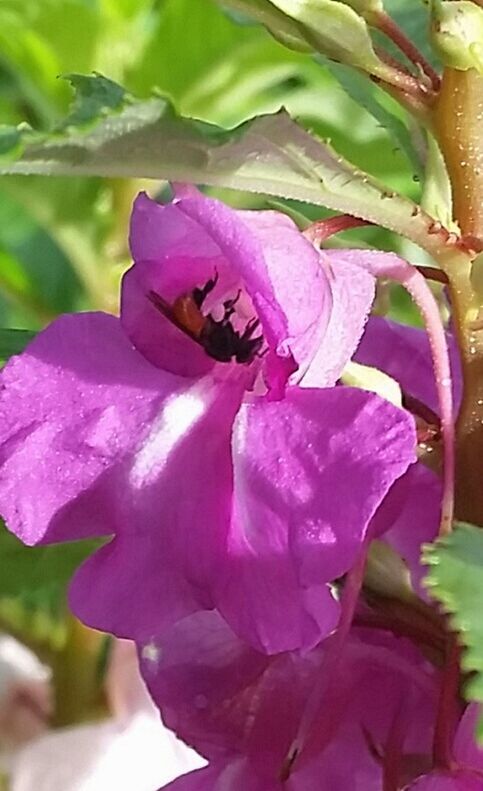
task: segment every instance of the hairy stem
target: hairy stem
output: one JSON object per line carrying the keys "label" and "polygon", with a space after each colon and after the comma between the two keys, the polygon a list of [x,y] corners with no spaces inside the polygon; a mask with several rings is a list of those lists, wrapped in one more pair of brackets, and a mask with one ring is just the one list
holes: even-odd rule
{"label": "hairy stem", "polygon": [[[471,278],[472,264],[469,260],[445,264],[445,270],[448,276],[453,313],[453,320],[461,355],[464,385],[464,393],[457,426],[457,444],[456,513],[457,517],[483,526],[483,491],[480,478],[480,468],[483,451],[483,332],[474,329],[480,316],[481,300],[474,290]],[[455,218],[465,236],[483,239],[483,77],[474,70],[462,71],[446,69],[439,98],[434,113],[435,127],[451,180]]]}

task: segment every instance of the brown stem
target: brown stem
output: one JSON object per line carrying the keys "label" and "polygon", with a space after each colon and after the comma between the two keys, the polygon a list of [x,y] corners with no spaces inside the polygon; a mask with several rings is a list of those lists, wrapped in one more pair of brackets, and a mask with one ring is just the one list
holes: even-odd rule
{"label": "brown stem", "polygon": [[479,238],[483,236],[483,76],[473,69],[465,71],[446,69],[443,76],[441,90],[435,108],[434,116],[438,136],[448,169],[453,189],[454,212],[463,234]]}
{"label": "brown stem", "polygon": [[[471,280],[471,262],[469,258],[466,263],[461,261],[453,266],[449,262],[445,268],[450,281],[449,286],[453,311],[453,321],[461,355],[464,388],[462,404],[458,418],[456,454],[457,458],[456,517],[483,526],[483,488],[481,484],[481,460],[483,456],[483,334],[474,329],[474,324],[480,317],[480,300],[474,290]],[[442,86],[434,112],[434,122],[441,149],[444,155],[452,185],[455,217],[465,238],[483,239],[483,76],[474,70],[462,71],[445,69]]]}
{"label": "brown stem", "polygon": [[450,635],[448,639],[448,645],[446,663],[442,676],[434,738],[433,756],[436,767],[444,769],[451,769],[453,764],[453,742],[459,711],[460,665],[459,667],[460,649],[454,635]]}
{"label": "brown stem", "polygon": [[376,14],[371,23],[387,36],[397,46],[410,62],[421,68],[422,72],[427,75],[434,90],[438,91],[440,87],[441,78],[424,56],[411,41],[388,14],[382,11]]}

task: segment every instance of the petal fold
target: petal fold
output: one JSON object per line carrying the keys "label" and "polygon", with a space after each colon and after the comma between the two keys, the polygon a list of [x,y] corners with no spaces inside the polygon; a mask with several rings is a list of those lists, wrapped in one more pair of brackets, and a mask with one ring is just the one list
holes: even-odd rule
{"label": "petal fold", "polygon": [[217,587],[216,604],[236,631],[255,646],[270,653],[310,646],[334,629],[338,607],[324,585],[346,572],[352,565],[362,544],[369,521],[392,485],[415,460],[415,435],[412,417],[378,397],[359,390],[341,387],[323,390],[290,388],[281,402],[272,402],[260,399],[243,404],[234,424],[233,443],[234,475],[234,506],[227,548],[227,558]]}

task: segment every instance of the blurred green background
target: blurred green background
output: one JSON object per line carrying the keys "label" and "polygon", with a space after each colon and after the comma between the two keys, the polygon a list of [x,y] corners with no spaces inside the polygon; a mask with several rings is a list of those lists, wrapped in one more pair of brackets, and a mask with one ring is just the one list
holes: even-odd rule
{"label": "blurred green background", "polygon": [[[71,98],[70,85],[58,75],[97,71],[121,83],[138,96],[147,96],[155,88],[170,95],[179,112],[230,127],[256,114],[274,110],[283,105],[308,128],[328,139],[347,158],[393,187],[417,199],[420,187],[416,170],[386,126],[386,118],[401,120],[414,142],[417,135],[394,102],[368,81],[339,66],[318,63],[310,57],[287,51],[259,27],[224,13],[213,0],[0,0],[0,122],[5,124],[26,122],[39,129],[51,129],[64,116]],[[127,225],[131,201],[140,184],[118,180],[23,177],[4,177],[0,182],[0,327],[39,328],[60,312],[91,308],[116,311],[119,276],[128,264]],[[387,7],[415,38],[425,39],[424,7],[403,0],[392,0]],[[346,237],[391,249],[401,249],[401,243],[377,229],[363,229]],[[264,205],[252,196],[223,193],[224,198],[240,206]],[[307,216],[320,217],[320,209],[298,206]],[[340,83],[368,108],[364,109],[345,93]]]}

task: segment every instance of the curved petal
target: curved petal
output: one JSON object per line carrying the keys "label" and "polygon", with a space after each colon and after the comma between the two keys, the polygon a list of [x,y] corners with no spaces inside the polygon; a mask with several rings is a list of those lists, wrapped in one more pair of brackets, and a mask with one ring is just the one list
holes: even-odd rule
{"label": "curved petal", "polygon": [[216,611],[198,613],[178,622],[169,630],[143,648],[140,653],[142,675],[155,702],[161,710],[164,722],[188,744],[195,745],[198,752],[213,760],[220,761],[244,749],[246,730],[246,705],[229,707],[226,703],[243,697],[244,691],[253,687],[264,674],[271,660],[266,656],[256,651],[236,636]]}
{"label": "curved petal", "polygon": [[116,531],[116,511],[123,459],[136,447],[163,401],[180,389],[182,381],[151,366],[133,349],[115,317],[99,313],[87,313],[61,317],[39,334],[22,355],[11,359],[1,373],[0,416],[0,490],[1,510],[9,528],[27,544],[80,538],[90,535],[104,535]]}
{"label": "curved petal", "polygon": [[[326,271],[321,265],[320,254],[305,238],[290,218],[283,214],[273,211],[245,211],[236,213],[250,229],[261,244],[268,274],[275,298],[286,318],[286,338],[279,339],[279,349],[290,351],[298,365],[296,379],[300,378],[311,362],[331,321],[333,296],[331,283]],[[264,296],[262,292],[253,299],[263,314]],[[274,308],[267,305],[265,310]]]}
{"label": "curved petal", "polygon": [[413,586],[420,597],[427,599],[427,593],[421,583],[427,571],[420,561],[422,544],[431,542],[438,536],[441,512],[442,483],[440,478],[420,462],[410,467],[406,473],[396,482],[379,509],[373,521],[373,527],[375,534],[380,536],[402,557],[409,569]]}
{"label": "curved petal", "polygon": [[[152,364],[172,373],[184,376],[199,376],[207,373],[215,367],[215,360],[209,357],[201,346],[187,334],[180,330],[169,318],[156,308],[148,296],[151,291],[163,295],[164,282],[159,283],[157,276],[159,269],[150,262],[141,262],[136,264],[124,274],[122,282],[121,305],[121,318],[124,330],[135,346]],[[192,289],[196,283],[204,282],[210,278],[202,277],[194,282],[190,281],[190,287],[182,289],[181,293]],[[180,266],[185,270],[185,262],[180,262]]]}
{"label": "curved petal", "polygon": [[[404,392],[419,400],[438,415],[439,408],[429,341],[426,332],[421,329],[404,325],[382,317],[371,317],[366,325],[366,329],[354,358],[360,363],[378,368],[388,374],[399,382]],[[462,377],[458,349],[453,336],[448,333],[447,338],[453,375],[453,395],[456,408],[460,406],[462,394]]]}
{"label": "curved petal", "polygon": [[[415,459],[415,434],[412,420],[408,414],[376,396],[352,388],[333,388],[325,390],[290,388],[282,401],[273,403],[259,399],[243,405],[235,421],[233,440],[234,478],[234,507],[228,543],[228,556],[216,593],[216,603],[235,631],[263,650],[277,652],[314,644],[334,627],[334,603],[320,592],[322,586],[346,572],[351,566],[360,548],[368,524],[390,487]],[[318,607],[312,605],[319,596]]]}
{"label": "curved petal", "polygon": [[333,305],[328,326],[308,369],[299,384],[303,387],[329,387],[336,383],[355,351],[362,335],[374,299],[375,289],[375,279],[371,274],[346,258],[346,251],[334,250],[324,250],[321,254],[326,270],[330,273],[329,280],[332,292]]}
{"label": "curved petal", "polygon": [[230,438],[233,421],[242,397],[242,388],[229,381],[222,384],[208,378],[197,381],[162,407],[126,468],[122,494],[123,520],[116,537],[81,566],[74,579],[71,591],[71,601],[76,612],[88,624],[123,637],[145,640],[177,619],[197,609],[213,607],[211,591],[223,556],[232,503],[232,466],[230,452]]}
{"label": "curved petal", "polygon": [[406,791],[483,791],[483,777],[479,777],[469,772],[456,772],[435,772],[418,779],[416,782],[407,787]]}
{"label": "curved petal", "polygon": [[[243,285],[260,319],[265,337],[273,356],[283,368],[284,379],[311,354],[327,324],[330,310],[330,292],[326,277],[320,266],[318,253],[288,218],[275,212],[236,212],[219,201],[183,190],[172,203],[162,207],[142,194],[136,199],[131,222],[131,247],[136,263],[123,283],[122,320],[131,339],[146,356],[156,364],[182,374],[203,372],[203,358],[188,348],[195,343],[174,326],[167,330],[165,317],[155,315],[156,311],[145,296],[152,289],[168,302],[207,282],[217,271],[218,281],[210,299],[221,301],[225,295]],[[173,349],[186,349],[188,356],[186,364]],[[271,377],[278,378],[272,361],[267,374],[271,385]]]}
{"label": "curved petal", "polygon": [[277,781],[267,782],[266,778],[261,778],[254,773],[248,763],[239,759],[229,762],[210,766],[202,770],[185,775],[159,791],[241,791],[283,791],[287,787]]}

